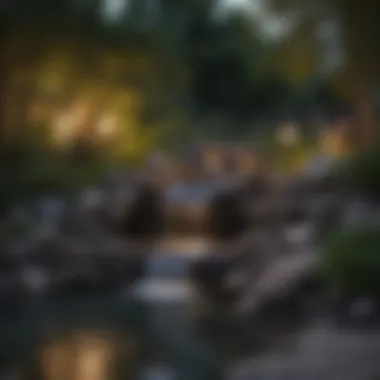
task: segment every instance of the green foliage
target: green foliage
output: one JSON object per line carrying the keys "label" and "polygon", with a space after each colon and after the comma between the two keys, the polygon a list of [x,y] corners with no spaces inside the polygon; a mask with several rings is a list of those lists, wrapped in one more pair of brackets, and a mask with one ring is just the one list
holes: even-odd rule
{"label": "green foliage", "polygon": [[339,25],[342,42],[340,46],[343,50],[345,59],[342,66],[336,73],[342,79],[337,82],[339,92],[345,92],[345,96],[355,101],[356,97],[363,91],[371,91],[379,77],[380,48],[378,42],[379,31],[378,22],[379,3],[374,0],[366,1],[365,5],[361,3],[348,0],[319,1],[313,0],[306,1],[296,0],[268,0],[264,3],[269,12],[279,17],[293,19],[293,26],[285,44],[282,45],[281,59],[276,61],[283,63],[287,76],[291,75],[296,78],[299,71],[307,73],[307,68],[322,63],[321,58],[325,55],[324,48],[316,31],[323,23],[332,21]]}
{"label": "green foliage", "polygon": [[333,234],[327,242],[324,247],[322,259],[322,269],[324,274],[333,287],[352,295],[373,295],[380,296],[380,227],[361,226],[351,227]]}
{"label": "green foliage", "polygon": [[284,146],[280,144],[275,140],[271,139],[266,145],[269,156],[275,170],[286,173],[296,173],[303,169],[307,164],[316,152],[316,142],[312,140],[310,141],[302,140],[290,146]]}
{"label": "green foliage", "polygon": [[25,237],[29,235],[32,229],[32,227],[30,223],[26,220],[19,219],[15,219],[7,222],[5,226],[3,226],[2,235],[8,238],[21,238]]}
{"label": "green foliage", "polygon": [[61,155],[56,152],[41,150],[31,147],[26,148],[22,151],[20,146],[14,146],[2,151],[0,169],[1,167],[0,188],[0,207],[2,211],[6,211],[12,204],[31,200],[44,195],[58,195],[68,197],[75,195],[77,191],[95,183],[101,178],[107,169],[106,163],[94,157],[90,160],[80,161],[77,158],[73,159],[72,155]]}
{"label": "green foliage", "polygon": [[380,142],[376,142],[366,149],[356,152],[349,157],[347,159],[337,170],[336,175],[344,185],[350,187],[352,190],[360,192],[366,195],[378,198],[380,197]]}
{"label": "green foliage", "polygon": [[[133,120],[126,120],[138,133],[146,125],[165,125],[168,118],[175,118],[178,110],[188,119],[193,118],[194,124],[186,127],[193,129],[198,120],[203,121],[212,114],[217,114],[231,121],[234,126],[220,131],[221,135],[240,138],[248,133],[244,125],[259,116],[275,115],[288,109],[305,108],[323,102],[312,96],[317,89],[302,89],[295,98],[289,74],[295,72],[295,77],[307,78],[315,68],[320,45],[309,43],[308,36],[314,36],[314,20],[306,20],[296,38],[290,38],[283,50],[291,50],[292,54],[272,55],[274,47],[270,41],[264,40],[253,19],[247,14],[236,12],[216,17],[217,0],[161,1],[161,11],[153,12],[140,0],[129,0],[128,11],[121,12],[119,22],[104,22],[100,0],[85,1],[73,0],[58,1],[38,0],[31,2],[27,0],[15,0],[2,6],[0,17],[7,29],[7,43],[3,44],[2,55],[8,59],[0,74],[3,78],[20,77],[19,71],[13,73],[13,67],[20,69],[25,77],[25,94],[8,97],[17,119],[8,130],[19,124],[19,109],[25,106],[24,99],[43,103],[41,108],[47,108],[46,113],[38,122],[49,124],[56,111],[83,97],[94,114],[121,112],[126,110],[125,103],[138,94],[139,106],[133,112]],[[144,155],[147,147],[154,139],[149,131],[140,147],[138,143],[134,144],[140,156]],[[183,139],[194,132],[186,129],[184,121],[180,127],[177,123],[176,139]],[[54,112],[46,106],[46,91],[54,98]],[[137,152],[125,154],[128,145],[123,138],[122,148],[116,148],[124,158]],[[120,106],[112,104],[120,91]],[[150,114],[148,122],[142,121],[144,112]],[[6,85],[0,88],[0,96],[10,86]],[[299,1],[290,3],[293,7],[301,5]],[[210,131],[199,131],[205,135]]]}

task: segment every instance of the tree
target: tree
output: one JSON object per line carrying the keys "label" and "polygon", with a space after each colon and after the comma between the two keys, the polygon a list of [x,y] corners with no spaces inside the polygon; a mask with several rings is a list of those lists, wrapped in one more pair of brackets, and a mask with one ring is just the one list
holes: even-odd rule
{"label": "tree", "polygon": [[[361,137],[365,141],[370,141],[375,135],[376,122],[372,102],[372,96],[379,79],[380,47],[378,43],[379,32],[378,23],[380,12],[380,4],[374,0],[366,0],[362,2],[354,2],[347,0],[334,0],[330,2],[291,0],[270,0],[267,4],[273,13],[294,20],[292,31],[288,39],[290,46],[286,46],[286,53],[292,52],[289,56],[291,60],[300,55],[305,46],[313,47],[309,51],[315,57],[311,60],[316,68],[321,52],[315,48],[317,41],[317,32],[321,25],[329,21],[339,26],[341,33],[342,46],[345,60],[343,66],[337,74],[339,79],[336,83],[344,86],[346,95],[356,110],[357,122],[360,133],[357,137]],[[299,38],[306,42],[300,45],[296,43]],[[305,30],[306,21],[308,25],[308,34]]]}
{"label": "tree", "polygon": [[[11,135],[18,138],[25,135],[27,108],[42,99],[43,104],[51,103],[52,108],[70,108],[70,99],[81,98],[91,98],[92,114],[86,122],[88,124],[107,108],[117,108],[112,102],[118,102],[118,92],[134,93],[139,100],[143,99],[139,115],[134,114],[134,126],[146,124],[142,119],[148,105],[148,99],[155,97],[160,100],[161,113],[156,115],[156,119],[148,122],[149,126],[157,123],[157,119],[165,117],[169,109],[162,106],[162,101],[172,90],[174,86],[167,86],[166,77],[176,82],[177,76],[172,65],[162,61],[152,34],[147,36],[141,33],[127,20],[120,24],[106,24],[101,16],[101,1],[60,0],[56,1],[38,0],[31,2],[23,0],[15,0],[9,4],[0,15],[4,30],[0,53],[7,59],[2,60],[0,94],[2,101],[0,114],[2,127],[7,126],[7,136]],[[144,138],[144,144],[153,139]],[[156,135],[149,130],[149,136]],[[50,110],[45,107],[48,114]]]}

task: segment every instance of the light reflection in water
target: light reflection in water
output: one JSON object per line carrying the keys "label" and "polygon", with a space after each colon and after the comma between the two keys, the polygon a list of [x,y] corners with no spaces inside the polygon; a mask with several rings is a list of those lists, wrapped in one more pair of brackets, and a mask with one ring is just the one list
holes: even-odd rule
{"label": "light reflection in water", "polygon": [[43,349],[40,358],[43,380],[107,380],[114,377],[115,371],[118,364],[118,360],[122,360],[124,365],[130,361],[132,365],[134,350],[133,340],[124,342],[122,346],[120,340],[114,334],[97,331],[80,331],[68,335],[63,338],[46,345]]}
{"label": "light reflection in water", "polygon": [[75,375],[74,376],[75,379],[90,380],[101,380],[106,379],[110,368],[109,368],[115,355],[115,346],[112,341],[103,336],[83,335],[81,336],[77,336],[74,343],[78,352]]}

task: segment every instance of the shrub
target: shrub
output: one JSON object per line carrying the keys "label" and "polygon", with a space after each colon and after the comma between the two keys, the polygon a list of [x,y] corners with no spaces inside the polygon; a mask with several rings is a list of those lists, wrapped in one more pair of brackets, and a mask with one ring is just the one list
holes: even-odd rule
{"label": "shrub", "polygon": [[99,180],[107,168],[96,160],[83,163],[73,162],[66,157],[62,157],[57,153],[47,151],[32,149],[22,150],[17,146],[6,149],[0,152],[0,167],[1,171],[0,182],[0,208],[2,213],[6,212],[12,204],[31,200],[44,195],[51,195],[70,196],[75,194],[79,190],[95,183]]}
{"label": "shrub", "polygon": [[268,151],[275,169],[285,173],[298,173],[304,169],[307,165],[310,160],[316,153],[316,145],[314,141],[303,141],[291,146],[283,146],[276,142],[271,142],[268,146]]}
{"label": "shrub", "polygon": [[339,169],[339,173],[336,173],[344,185],[347,186],[353,190],[372,197],[380,198],[380,142],[376,142],[371,146],[365,149],[355,153],[349,157],[347,159]]}
{"label": "shrub", "polygon": [[380,227],[371,227],[363,225],[362,226],[350,227],[333,234],[326,242],[323,252],[322,259],[322,265],[323,273],[333,287],[348,295],[371,295],[380,296]]}
{"label": "shrub", "polygon": [[32,225],[25,220],[18,219],[14,219],[7,222],[3,229],[3,236],[9,238],[21,238],[25,237],[29,235],[32,229]]}

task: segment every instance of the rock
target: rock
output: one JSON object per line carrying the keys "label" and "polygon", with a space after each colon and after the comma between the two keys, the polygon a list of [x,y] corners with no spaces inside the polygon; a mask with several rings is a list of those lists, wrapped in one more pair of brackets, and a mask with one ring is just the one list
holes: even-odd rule
{"label": "rock", "polygon": [[54,266],[50,265],[50,271],[51,275],[50,286],[47,293],[52,296],[95,295],[100,293],[117,291],[125,286],[130,285],[143,276],[146,258],[143,256],[127,256],[125,254],[115,254],[106,251],[101,254],[97,255],[92,252],[82,256],[76,256],[72,255],[58,265]]}
{"label": "rock", "polygon": [[169,368],[155,366],[151,366],[143,369],[140,374],[138,378],[138,380],[174,380],[175,378],[175,372]]}
{"label": "rock", "polygon": [[207,209],[205,224],[207,233],[213,238],[220,240],[226,240],[239,238],[241,236],[249,229],[250,225],[251,219],[244,200],[239,192],[234,189],[217,192],[211,201]]}
{"label": "rock", "polygon": [[256,199],[260,199],[266,195],[273,190],[273,185],[268,177],[258,174],[254,174],[246,177],[242,180],[241,190],[244,195],[251,198]]}
{"label": "rock", "polygon": [[109,290],[109,288],[104,289],[96,271],[95,268],[87,267],[77,268],[66,268],[54,274],[54,278],[48,292],[48,295],[54,297],[77,296],[79,297],[97,294],[105,290]]}
{"label": "rock", "polygon": [[376,303],[374,299],[370,297],[362,297],[355,300],[350,306],[349,311],[349,315],[350,319],[356,322],[360,323],[364,323],[369,321],[372,319],[376,312],[377,307]]}
{"label": "rock", "polygon": [[8,251],[9,252],[3,252],[0,256],[0,273],[1,275],[5,275],[10,273],[16,271],[20,266],[21,261],[19,257],[15,256],[13,253]]}
{"label": "rock", "polygon": [[244,147],[237,148],[235,152],[236,168],[237,174],[245,176],[254,174],[258,171],[260,163],[260,158],[257,152],[253,151],[253,150],[243,146]]}
{"label": "rock", "polygon": [[301,310],[305,305],[305,299],[310,296],[313,296],[318,288],[318,284],[314,286],[314,278],[317,261],[315,256],[309,253],[298,253],[284,257],[280,257],[270,265],[246,288],[242,298],[237,308],[238,312],[247,313],[253,316],[256,321],[262,321],[266,323],[272,320],[281,322],[281,318],[285,318],[285,306],[290,313],[288,317],[294,317],[297,321]]}
{"label": "rock", "polygon": [[5,239],[23,239],[29,235],[33,229],[33,219],[27,209],[20,207],[14,209],[11,213],[4,221],[2,227],[2,234]]}
{"label": "rock", "polygon": [[215,181],[199,181],[192,183],[178,183],[166,189],[165,194],[165,204],[167,211],[168,232],[178,235],[198,235],[205,232],[205,228],[207,208],[212,199],[214,194],[220,189],[221,184]]}
{"label": "rock", "polygon": [[380,338],[377,331],[363,333],[351,330],[339,331],[328,328],[311,326],[298,332],[294,337],[295,343],[292,348],[287,348],[286,352],[266,353],[236,366],[231,372],[229,378],[234,380],[263,379],[282,379],[286,378],[297,379],[325,379],[332,380],[341,379],[350,380],[373,379],[380,374],[380,365],[378,359],[378,354],[380,347]]}
{"label": "rock", "polygon": [[80,208],[85,210],[94,212],[100,209],[102,206],[105,200],[105,191],[102,189],[93,187],[85,190],[80,194],[79,198],[79,202]]}
{"label": "rock", "polygon": [[149,155],[146,161],[145,170],[154,183],[159,186],[166,186],[170,184],[174,180],[176,176],[176,169],[171,159],[168,155],[163,152],[159,151],[155,151]]}
{"label": "rock", "polygon": [[82,199],[82,204],[78,209],[81,227],[79,231],[82,234],[93,235],[115,235],[126,239],[131,238],[133,239],[150,238],[158,236],[163,230],[165,224],[164,201],[160,188],[148,181],[140,179],[136,178],[129,178],[129,182],[121,180],[108,183],[104,190],[96,189],[89,190],[87,202]]}
{"label": "rock", "polygon": [[97,271],[100,282],[107,286],[121,286],[134,284],[135,282],[143,277],[146,271],[147,256],[132,255],[127,257],[120,255],[112,255],[107,254],[96,257],[94,260],[94,265]]}
{"label": "rock", "polygon": [[22,286],[28,294],[33,295],[43,295],[47,290],[50,284],[50,277],[48,272],[42,268],[34,267],[26,267],[21,274],[21,278]]}
{"label": "rock", "polygon": [[346,204],[345,209],[343,213],[343,222],[344,226],[349,226],[361,224],[366,223],[371,224],[373,220],[373,211],[374,207],[371,203],[363,199],[349,199]]}
{"label": "rock", "polygon": [[204,143],[194,147],[190,153],[186,158],[186,163],[185,165],[189,171],[193,174],[192,179],[199,179],[204,178],[215,179],[227,176],[231,176],[233,177],[240,176],[237,163],[236,156],[232,150],[230,144],[214,143]]}
{"label": "rock", "polygon": [[130,208],[123,217],[120,225],[122,233],[127,237],[136,238],[141,238],[145,239],[151,237],[156,237],[164,231],[165,225],[165,219],[164,200],[159,190],[148,184],[141,184],[136,191],[136,196],[131,204]]}
{"label": "rock", "polygon": [[59,225],[63,215],[66,207],[66,203],[63,199],[54,197],[46,197],[37,201],[35,205],[36,217],[44,223],[49,224]]}
{"label": "rock", "polygon": [[221,242],[214,247],[214,251],[219,253],[224,257],[237,260],[237,267],[238,271],[242,269],[246,272],[251,281],[259,275],[279,257],[283,256],[283,243],[279,235],[273,235],[272,231],[264,228],[255,228],[255,229],[245,234],[240,238],[227,243],[225,242]]}
{"label": "rock", "polygon": [[336,166],[337,160],[328,156],[318,156],[313,159],[309,164],[302,174],[303,178],[313,182],[317,182],[325,178],[330,174],[331,170]]}
{"label": "rock", "polygon": [[23,380],[24,378],[22,371],[19,369],[14,369],[6,371],[0,373],[0,380]]}
{"label": "rock", "polygon": [[49,224],[40,224],[36,226],[33,236],[33,239],[35,246],[38,245],[53,241],[59,238],[59,228],[53,224],[47,225]]}
{"label": "rock", "polygon": [[214,306],[223,305],[227,308],[231,308],[239,297],[239,289],[234,289],[228,286],[227,279],[230,273],[234,271],[236,264],[235,260],[226,258],[216,257],[211,257],[209,258],[202,259],[195,262],[191,270],[190,276],[196,284],[200,291],[200,293],[208,302],[213,304]]}
{"label": "rock", "polygon": [[344,222],[344,217],[345,207],[346,203],[344,197],[340,196],[330,195],[319,200],[319,203],[314,205],[319,208],[313,209],[314,229],[314,234],[313,241],[319,244],[325,240],[329,235],[335,231],[340,229]]}
{"label": "rock", "polygon": [[288,227],[284,228],[283,234],[284,236],[284,242],[287,246],[292,248],[293,252],[300,248],[304,249],[311,245],[313,236],[313,228],[312,223],[304,222],[300,222],[302,223],[297,223],[293,224]]}
{"label": "rock", "polygon": [[207,146],[203,146],[201,150],[202,164],[203,167],[209,175],[219,175],[223,173],[225,169],[225,155],[222,147],[217,144],[211,144]]}
{"label": "rock", "polygon": [[9,240],[5,243],[4,251],[7,257],[11,256],[16,260],[20,260],[28,254],[31,250],[31,239],[23,238],[24,239],[13,240],[15,239]]}
{"label": "rock", "polygon": [[365,296],[359,297],[355,297],[344,294],[336,294],[331,300],[331,304],[332,308],[330,310],[331,319],[336,327],[339,328],[353,327],[358,329],[361,328],[372,328],[379,325],[380,319],[380,311],[378,302],[375,297]]}

